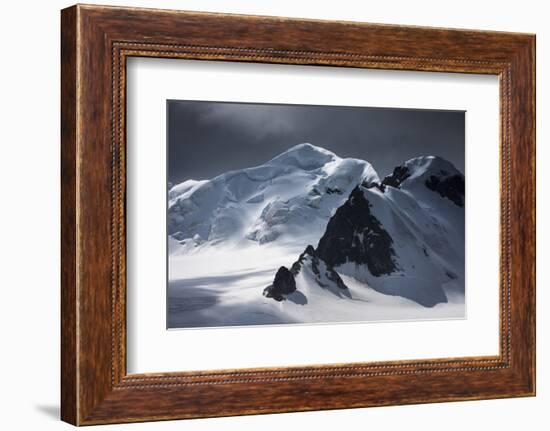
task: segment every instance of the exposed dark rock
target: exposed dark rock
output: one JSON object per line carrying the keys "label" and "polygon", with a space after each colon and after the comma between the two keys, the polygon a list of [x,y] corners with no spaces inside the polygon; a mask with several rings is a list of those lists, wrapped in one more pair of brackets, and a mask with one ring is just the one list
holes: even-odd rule
{"label": "exposed dark rock", "polygon": [[275,277],[274,283],[264,289],[264,296],[280,301],[288,299],[298,304],[303,305],[307,304],[307,297],[297,290],[295,278],[304,268],[309,268],[313,274],[315,282],[322,288],[332,291],[335,295],[340,296],[351,297],[347,287],[337,272],[330,267],[318,257],[313,246],[308,245],[304,251],[294,263],[289,270],[284,266],[279,268]]}
{"label": "exposed dark rock", "polygon": [[[301,270],[307,256],[310,256],[311,265],[311,269],[316,278],[317,283],[324,288],[330,287],[323,281],[324,277],[334,284],[339,289],[347,289],[347,287],[336,271],[334,271],[325,261],[323,269],[319,258],[315,250],[312,245],[308,245],[302,254],[301,254],[296,262],[294,262],[290,270],[291,273],[296,276]],[[324,269],[324,275],[320,272]]]}
{"label": "exposed dark rock", "polygon": [[398,268],[395,259],[395,252],[392,245],[393,241],[390,235],[382,226],[380,222],[371,212],[371,205],[360,187],[356,187],[346,202],[340,207],[329,221],[325,232],[320,240],[315,253],[321,259],[331,268],[349,262],[360,264],[366,264],[372,275],[378,276],[395,272]]}
{"label": "exposed dark rock", "polygon": [[312,245],[308,245],[302,254],[301,253],[298,259],[298,260],[293,263],[290,270],[293,275],[297,275],[301,269],[302,267],[303,262],[307,254],[308,255],[313,256],[315,255],[315,251]]}
{"label": "exposed dark rock", "polygon": [[465,184],[463,175],[456,174],[451,176],[441,178],[438,176],[432,175],[427,179],[425,184],[429,189],[450,200],[456,205],[460,207],[464,207]]}
{"label": "exposed dark rock", "polygon": [[339,188],[335,187],[336,188],[326,187],[326,193],[329,194],[337,194],[341,195],[343,193]]}
{"label": "exposed dark rock", "polygon": [[404,166],[397,166],[391,175],[385,177],[382,182],[382,186],[393,186],[391,187],[399,188],[402,182],[406,180],[411,174],[409,171],[408,167]]}
{"label": "exposed dark rock", "polygon": [[[340,276],[335,270],[330,267],[327,267],[325,273],[326,278],[335,285],[339,289],[343,291],[347,291],[349,289],[348,288],[343,281]],[[318,283],[323,287],[325,288],[330,287],[318,279]],[[348,296],[350,295],[345,295]]]}
{"label": "exposed dark rock", "polygon": [[185,239],[185,237],[183,233],[179,231],[172,234],[171,235],[173,239],[180,241],[184,239]]}
{"label": "exposed dark rock", "polygon": [[396,166],[392,174],[385,177],[382,182],[370,181],[371,182],[365,181],[360,185],[367,189],[376,188],[385,193],[386,186],[390,186],[395,188],[399,188],[402,182],[406,180],[411,175],[408,168],[405,166]]}
{"label": "exposed dark rock", "polygon": [[315,250],[313,246],[312,245],[308,245],[304,251],[302,255],[304,255],[308,254],[312,256],[315,256]]}
{"label": "exposed dark rock", "polygon": [[314,187],[310,190],[309,195],[314,196],[321,196],[321,194],[319,190],[316,188]]}
{"label": "exposed dark rock", "polygon": [[264,296],[274,299],[278,301],[283,301],[286,295],[293,293],[296,289],[296,283],[293,274],[285,266],[281,266],[277,272],[274,279],[273,284],[265,288],[263,292]]}
{"label": "exposed dark rock", "polygon": [[382,184],[375,181],[363,181],[361,184],[361,186],[367,189],[377,188],[378,189],[383,192],[385,192],[385,185]]}

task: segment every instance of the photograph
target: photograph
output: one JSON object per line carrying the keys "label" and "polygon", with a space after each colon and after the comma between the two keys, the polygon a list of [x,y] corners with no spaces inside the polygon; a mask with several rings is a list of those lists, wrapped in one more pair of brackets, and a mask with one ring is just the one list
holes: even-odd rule
{"label": "photograph", "polygon": [[237,326],[369,322],[414,320],[465,319],[465,112],[444,110],[172,100],[167,103],[167,329]]}

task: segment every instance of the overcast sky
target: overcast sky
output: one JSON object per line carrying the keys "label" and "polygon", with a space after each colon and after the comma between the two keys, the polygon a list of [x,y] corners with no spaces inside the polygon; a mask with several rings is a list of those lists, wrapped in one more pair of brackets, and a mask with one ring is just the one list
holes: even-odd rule
{"label": "overcast sky", "polygon": [[422,155],[438,155],[452,162],[460,171],[464,172],[465,142],[465,112],[449,111],[323,106],[183,101],[169,100],[167,104],[168,114],[168,178],[171,183],[177,183],[189,179],[208,179],[227,171],[259,165],[298,143],[307,142],[327,149],[342,157],[353,157],[369,161],[381,177],[391,173],[394,167],[411,158]]}

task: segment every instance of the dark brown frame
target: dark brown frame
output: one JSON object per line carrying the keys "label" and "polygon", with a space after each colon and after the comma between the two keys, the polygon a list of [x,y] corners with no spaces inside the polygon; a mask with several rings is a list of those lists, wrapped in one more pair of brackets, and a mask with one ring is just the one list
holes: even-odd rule
{"label": "dark brown frame", "polygon": [[[328,409],[525,396],[535,395],[535,35],[413,27],[127,8],[77,5],[62,11],[62,92],[61,96],[62,160],[62,340],[61,419],[78,425]],[[493,357],[446,358],[435,360],[342,364],[322,366],[126,375],[125,339],[125,66],[128,56],[136,56],[351,67],[492,74],[500,76],[501,158],[501,208],[500,355]]]}

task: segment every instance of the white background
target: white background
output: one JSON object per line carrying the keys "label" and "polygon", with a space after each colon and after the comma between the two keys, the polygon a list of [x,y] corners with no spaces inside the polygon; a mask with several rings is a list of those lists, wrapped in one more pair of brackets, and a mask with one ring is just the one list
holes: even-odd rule
{"label": "white background", "polygon": [[[131,59],[128,65],[128,200],[128,263],[128,373],[318,364],[470,356],[498,355],[499,225],[495,222],[499,216],[499,85],[497,76],[396,71],[363,70],[359,69],[217,62],[143,58]],[[466,295],[467,319],[399,322],[309,325],[179,330],[166,331],[166,254],[166,183],[166,99],[179,99],[318,104],[459,110],[466,111]]]}
{"label": "white background", "polygon": [[[26,429],[54,430],[71,428],[57,420],[59,405],[59,48],[59,9],[71,4],[63,1],[4,2],[0,19],[2,47],[2,66],[0,70],[1,136],[0,178],[2,203],[0,214],[0,238],[2,286],[2,303],[0,311],[2,338],[0,395],[2,408],[0,427],[11,430]],[[550,162],[548,143],[550,128],[544,119],[550,118],[549,65],[550,40],[549,15],[542,1],[464,1],[448,3],[437,1],[411,1],[359,2],[355,0],[326,1],[270,0],[125,1],[111,2],[106,0],[102,3],[182,9],[365,21],[387,23],[532,32],[537,32],[538,202],[538,350],[538,397],[532,398],[275,415],[100,427],[95,429],[197,430],[318,429],[353,429],[467,430],[485,427],[498,430],[547,429],[550,419],[549,326],[550,299],[544,288],[550,283],[548,269],[550,230],[542,220],[550,218],[550,171],[546,168]]]}

